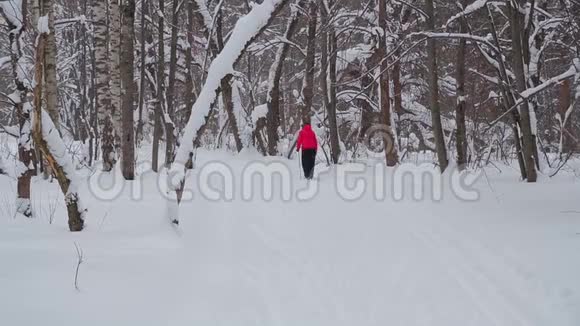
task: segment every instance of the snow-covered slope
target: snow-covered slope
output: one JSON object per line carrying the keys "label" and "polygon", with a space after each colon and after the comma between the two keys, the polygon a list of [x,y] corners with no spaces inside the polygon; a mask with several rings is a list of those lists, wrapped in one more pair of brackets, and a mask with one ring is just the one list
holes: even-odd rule
{"label": "snow-covered slope", "polygon": [[[195,198],[181,206],[181,230],[175,230],[166,219],[163,194],[153,173],[142,173],[142,191],[128,182],[120,195],[107,202],[95,196],[105,196],[86,185],[82,191],[89,210],[86,231],[74,234],[67,231],[66,216],[56,184],[35,180],[32,204],[38,214],[34,221],[12,216],[15,181],[0,175],[0,325],[333,325],[442,325],[446,326],[485,325],[580,325],[580,220],[579,183],[572,173],[532,185],[517,182],[517,172],[505,167],[503,175],[490,170],[476,182],[481,198],[472,202],[459,201],[444,182],[441,201],[413,200],[410,191],[397,201],[392,194],[393,172],[387,172],[385,200],[376,200],[374,191],[367,191],[360,199],[349,201],[340,197],[332,172],[319,176],[319,193],[309,201],[282,200],[278,190],[271,201],[261,200],[256,185],[253,200],[242,199],[244,167],[264,158],[246,153],[233,158],[227,154],[199,152],[198,167],[188,179]],[[213,202],[200,195],[196,185],[205,161],[226,161],[234,176],[233,200]],[[296,161],[279,161],[291,169],[292,190],[304,187]],[[77,257],[75,243],[84,251],[76,290],[74,284]],[[370,184],[376,175],[371,170],[358,174]],[[210,177],[211,185],[220,188],[221,179]],[[49,225],[52,205],[57,205],[53,223]]]}

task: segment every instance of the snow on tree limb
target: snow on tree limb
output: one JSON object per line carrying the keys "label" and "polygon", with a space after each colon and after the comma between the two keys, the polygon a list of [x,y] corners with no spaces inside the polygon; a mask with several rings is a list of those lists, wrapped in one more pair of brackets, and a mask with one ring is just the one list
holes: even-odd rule
{"label": "snow on tree limb", "polygon": [[536,87],[528,89],[520,94],[521,98],[510,108],[491,123],[485,132],[489,131],[492,127],[508,115],[512,111],[516,109],[521,105],[527,100],[532,97],[537,95],[542,91],[556,84],[560,83],[566,79],[572,78],[579,79],[580,77],[580,58],[576,58],[573,65],[565,72],[557,76],[551,78]]}
{"label": "snow on tree limb", "polygon": [[444,28],[446,28],[453,22],[457,20],[473,13],[485,7],[487,4],[489,0],[476,0],[476,1],[469,5],[464,8],[463,11],[453,16],[448,20],[444,26]]}
{"label": "snow on tree limb", "polygon": [[175,176],[181,181],[177,183],[172,183],[173,190],[178,190],[185,177],[185,172],[183,168],[188,160],[194,149],[194,142],[200,129],[205,123],[211,107],[215,101],[223,79],[234,73],[234,66],[245,50],[267,25],[274,15],[288,0],[265,0],[262,4],[254,5],[251,11],[245,16],[239,19],[234,28],[228,41],[221,52],[213,61],[210,66],[207,79],[192,109],[191,115],[185,128],[185,132],[180,141],[180,145],[177,151],[175,159],[175,163],[172,168],[171,175]]}
{"label": "snow on tree limb", "polygon": [[464,39],[472,41],[478,43],[485,44],[491,50],[496,53],[500,53],[499,49],[487,38],[473,35],[469,34],[459,33],[443,33],[423,32],[411,33],[410,36],[423,36],[428,38],[457,39]]}
{"label": "snow on tree limb", "polygon": [[22,19],[23,21],[22,12],[22,0],[9,0],[7,1],[0,1],[0,9],[3,13],[3,15],[8,21],[12,25],[17,29],[22,28]]}

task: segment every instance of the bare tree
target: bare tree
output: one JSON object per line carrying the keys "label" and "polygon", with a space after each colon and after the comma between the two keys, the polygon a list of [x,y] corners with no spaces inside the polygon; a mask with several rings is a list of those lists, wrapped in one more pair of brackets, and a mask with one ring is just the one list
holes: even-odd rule
{"label": "bare tree", "polygon": [[135,11],[135,0],[124,0],[121,6],[122,12],[121,39],[121,62],[122,92],[122,119],[121,142],[121,166],[123,175],[126,180],[133,180],[135,171],[135,155],[134,132],[134,117],[133,119],[134,105],[135,83],[133,78],[134,76],[134,50],[133,41],[135,37],[134,25]]}
{"label": "bare tree", "polygon": [[392,123],[391,101],[390,94],[389,71],[389,67],[387,55],[389,51],[387,45],[387,15],[386,0],[379,0],[378,7],[378,16],[380,33],[379,34],[379,50],[381,54],[381,63],[379,69],[379,99],[381,111],[381,122],[385,127],[385,148],[386,162],[387,166],[395,166],[398,162],[397,145],[395,142],[395,132]]}
{"label": "bare tree", "polygon": [[[510,21],[512,41],[512,57],[515,77],[518,91],[523,93],[527,88],[524,67],[524,59],[523,46],[528,43],[523,43],[525,39],[523,37],[525,28],[523,18],[520,12],[520,5],[518,1],[507,0],[507,4]],[[520,126],[522,133],[522,148],[528,182],[536,182],[537,176],[534,154],[536,152],[534,138],[533,139],[530,117],[530,108],[528,104],[528,100],[525,99],[519,110],[520,116]]]}
{"label": "bare tree", "polygon": [[278,47],[274,61],[270,69],[269,80],[269,86],[267,102],[268,107],[267,120],[268,146],[268,154],[273,156],[278,154],[278,148],[280,120],[280,107],[281,95],[280,84],[285,60],[289,50],[290,45],[288,44],[297,29],[301,11],[305,4],[305,0],[299,0],[296,4],[297,8],[292,9],[291,15],[289,18],[284,36],[284,40]]}
{"label": "bare tree", "polygon": [[330,12],[328,7],[323,4],[321,7],[321,21],[323,29],[326,31],[322,36],[321,47],[321,63],[320,82],[324,106],[327,111],[331,149],[331,157],[334,164],[338,163],[340,155],[340,143],[337,123],[336,108],[336,59],[337,54],[336,50],[336,33],[332,24],[329,18]]}
{"label": "bare tree", "polygon": [[[431,112],[433,134],[439,165],[441,172],[445,171],[448,165],[447,150],[442,125],[439,98],[439,79],[437,59],[437,49],[436,40],[433,38],[429,38],[427,42],[427,66],[429,82],[429,93]],[[435,14],[433,0],[425,0],[426,6],[425,12],[428,17],[427,22],[427,28],[430,32],[435,30]]]}
{"label": "bare tree", "polygon": [[[457,162],[458,168],[462,171],[467,163],[467,141],[465,116],[466,106],[465,81],[466,77],[465,66],[466,55],[467,49],[466,45],[467,41],[464,39],[460,39],[457,56],[456,71],[456,82],[457,86],[456,93],[457,102],[455,114],[456,122],[456,140]],[[460,33],[468,33],[468,28],[467,23],[463,17],[460,23]],[[468,0],[462,0],[461,4],[463,9],[467,6]]]}

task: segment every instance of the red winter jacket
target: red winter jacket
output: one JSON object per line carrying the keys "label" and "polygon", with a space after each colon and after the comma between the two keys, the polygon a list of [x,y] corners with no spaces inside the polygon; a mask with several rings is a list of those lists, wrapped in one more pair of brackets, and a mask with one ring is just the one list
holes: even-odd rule
{"label": "red winter jacket", "polygon": [[301,148],[305,150],[312,149],[317,150],[318,145],[316,135],[309,124],[306,124],[300,132],[298,138],[296,147],[298,152]]}

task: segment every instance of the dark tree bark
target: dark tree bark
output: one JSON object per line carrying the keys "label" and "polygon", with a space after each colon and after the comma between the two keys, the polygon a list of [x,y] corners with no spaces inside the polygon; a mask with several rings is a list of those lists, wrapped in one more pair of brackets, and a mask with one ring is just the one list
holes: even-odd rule
{"label": "dark tree bark", "polygon": [[[457,103],[455,115],[456,115],[456,139],[457,163],[459,170],[463,170],[467,162],[467,141],[465,116],[466,106],[465,82],[466,78],[465,74],[466,44],[466,39],[460,39],[459,44],[456,67]],[[468,33],[468,27],[465,18],[462,18],[460,24],[460,33]],[[467,0],[462,0],[461,5],[465,8],[468,2]]]}
{"label": "dark tree bark", "polygon": [[301,109],[301,117],[303,122],[310,117],[310,111],[312,107],[314,92],[315,56],[316,58],[316,40],[317,24],[318,6],[316,1],[310,1],[309,6],[307,45],[307,50],[306,57],[304,61],[305,67],[305,72],[304,82],[302,90],[302,95],[304,103]]}
{"label": "dark tree bark", "polygon": [[175,92],[177,63],[177,40],[179,16],[178,10],[179,0],[173,0],[172,3],[171,40],[169,70],[169,75],[168,88],[166,92],[167,100],[167,115],[170,121],[166,122],[166,148],[165,163],[166,167],[170,167],[174,157],[175,137],[174,133],[175,131],[175,125],[174,121],[175,117]]}
{"label": "dark tree bark", "polygon": [[[153,139],[152,170],[158,173],[158,161],[159,145],[163,130],[164,117],[163,116],[165,112],[164,107],[164,91],[165,69],[164,33],[164,0],[159,0],[159,12],[161,13],[158,18],[158,46],[157,77],[157,88],[155,116]],[[167,129],[168,125],[165,125],[166,136],[168,134]]]}
{"label": "dark tree bark", "polygon": [[[288,53],[290,45],[286,42],[284,42],[278,47],[274,63],[270,69],[269,82],[270,87],[268,93],[268,99],[267,104],[268,108],[267,117],[268,154],[273,156],[278,154],[278,145],[279,137],[278,130],[280,126],[280,107],[281,97],[280,82],[282,78],[284,63]],[[286,40],[290,40],[293,36],[298,26],[300,10],[295,10],[288,21],[284,37]],[[300,0],[297,4],[300,8],[304,7],[305,0]]]}
{"label": "dark tree bark", "polygon": [[[427,42],[427,66],[429,78],[429,95],[431,110],[432,123],[433,133],[439,165],[441,172],[445,171],[448,165],[446,145],[441,120],[439,97],[438,72],[436,40],[433,38],[429,38]],[[435,17],[433,0],[426,0],[426,9],[425,11],[428,17],[427,22],[427,28],[430,32],[435,30]]]}
{"label": "dark tree bark", "polygon": [[140,19],[141,23],[140,38],[140,82],[139,91],[138,114],[138,120],[137,124],[136,137],[135,137],[137,145],[141,144],[143,140],[143,134],[144,124],[143,113],[145,104],[146,84],[146,61],[146,29],[147,23],[146,18],[146,14],[148,7],[146,1],[141,1],[141,10]]}
{"label": "dark tree bark", "polygon": [[134,27],[135,7],[135,0],[124,0],[121,6],[122,15],[121,34],[121,81],[122,113],[121,148],[122,155],[121,158],[121,167],[123,176],[127,180],[133,180],[135,171],[135,158],[134,127],[133,114],[134,104],[135,84],[133,79],[134,75],[133,64],[134,66],[134,49],[133,40],[135,37]]}
{"label": "dark tree bark", "polygon": [[387,32],[387,23],[386,0],[379,0],[379,4],[378,8],[379,12],[378,16],[381,33],[379,37],[379,50],[381,54],[379,85],[381,117],[381,122],[385,128],[384,141],[385,145],[384,147],[387,166],[396,166],[398,162],[397,145],[395,142],[395,132],[393,131],[391,111],[390,89],[389,80],[389,66],[387,58],[388,53],[386,36]]}
{"label": "dark tree bark", "polygon": [[[516,76],[517,90],[521,93],[527,89],[524,67],[524,51],[523,53],[524,40],[522,36],[524,32],[523,18],[519,12],[519,8],[512,8],[512,1],[506,1],[509,13],[512,39],[512,56],[514,71]],[[523,143],[522,147],[528,182],[536,182],[537,178],[536,166],[536,162],[534,158],[535,149],[535,144],[532,132],[530,118],[530,106],[526,98],[520,108],[520,125],[522,133]]]}
{"label": "dark tree bark", "polygon": [[324,4],[321,8],[321,19],[322,25],[326,32],[322,35],[321,50],[321,65],[320,82],[324,106],[327,112],[331,147],[330,152],[333,163],[337,165],[340,155],[340,144],[336,116],[336,61],[337,57],[336,48],[336,35],[334,30],[329,21],[329,14],[326,10]]}

